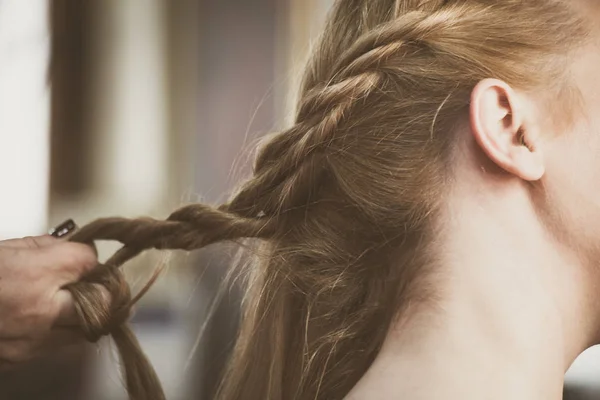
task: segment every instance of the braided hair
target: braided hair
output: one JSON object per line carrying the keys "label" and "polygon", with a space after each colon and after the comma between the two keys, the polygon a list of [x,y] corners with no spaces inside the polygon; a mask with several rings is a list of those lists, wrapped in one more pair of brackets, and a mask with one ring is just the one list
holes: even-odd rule
{"label": "braided hair", "polygon": [[[159,382],[126,323],[133,300],[119,267],[146,249],[177,249],[189,251],[223,241],[248,241],[259,248],[252,263],[242,267],[246,285],[239,336],[217,398],[224,400],[261,399],[269,400],[312,399],[342,400],[367,370],[380,349],[390,326],[414,304],[435,300],[435,292],[429,282],[433,273],[435,236],[441,225],[437,217],[452,175],[452,150],[457,128],[466,116],[471,90],[482,79],[495,77],[523,90],[536,90],[543,82],[556,81],[555,93],[566,94],[568,55],[586,36],[587,28],[566,1],[550,0],[337,0],[323,36],[306,71],[294,126],[265,138],[256,157],[253,175],[226,204],[215,207],[196,203],[177,210],[167,220],[110,218],[94,221],[73,236],[74,241],[117,240],[125,246],[83,280],[66,287],[74,295],[82,328],[90,342],[111,334],[120,353],[130,399],[164,400]],[[105,286],[112,295],[111,305],[100,309],[98,284]]]}

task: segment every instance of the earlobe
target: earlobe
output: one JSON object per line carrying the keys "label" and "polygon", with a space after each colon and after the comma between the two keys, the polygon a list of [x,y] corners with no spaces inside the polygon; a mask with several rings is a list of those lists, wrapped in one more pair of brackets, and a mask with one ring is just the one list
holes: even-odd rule
{"label": "earlobe", "polygon": [[490,160],[506,171],[524,180],[531,181],[539,180],[544,175],[544,167],[543,158],[540,150],[531,145],[536,125],[526,121],[532,120],[529,109],[525,106],[522,98],[505,82],[495,79],[487,79],[478,83],[471,94],[470,115],[471,131],[477,143]]}

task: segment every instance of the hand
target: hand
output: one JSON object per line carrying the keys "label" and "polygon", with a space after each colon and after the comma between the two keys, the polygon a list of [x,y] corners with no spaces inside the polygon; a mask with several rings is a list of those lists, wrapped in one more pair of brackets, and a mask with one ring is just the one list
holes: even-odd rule
{"label": "hand", "polygon": [[86,245],[62,241],[51,236],[40,236],[14,240],[0,241],[0,369],[9,368],[15,364],[29,360],[49,350],[82,341],[83,337],[78,325],[72,298],[69,292],[61,289],[65,284],[77,281],[86,273],[97,265],[97,256],[94,249]]}

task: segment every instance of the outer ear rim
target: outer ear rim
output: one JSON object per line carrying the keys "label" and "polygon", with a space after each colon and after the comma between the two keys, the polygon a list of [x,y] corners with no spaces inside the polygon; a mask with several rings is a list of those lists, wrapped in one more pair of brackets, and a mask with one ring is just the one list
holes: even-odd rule
{"label": "outer ear rim", "polygon": [[[518,105],[518,95],[509,84],[499,79],[489,78],[479,81],[471,93],[469,115],[471,132],[478,146],[491,161],[507,172],[527,181],[538,181],[545,173],[542,156],[539,150],[521,143],[520,137],[523,133],[524,118],[522,112],[516,112]],[[502,149],[499,141],[493,141],[494,135],[487,134],[487,129],[481,119],[483,93],[493,87],[505,93],[507,104],[507,115],[512,118],[511,126],[513,131],[512,135],[518,145],[510,145],[510,151]]]}

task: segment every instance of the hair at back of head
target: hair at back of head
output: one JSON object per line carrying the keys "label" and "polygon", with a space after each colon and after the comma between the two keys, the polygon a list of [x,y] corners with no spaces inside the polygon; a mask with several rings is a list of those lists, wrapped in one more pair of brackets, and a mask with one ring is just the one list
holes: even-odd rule
{"label": "hair at back of head", "polygon": [[[254,174],[225,205],[214,207],[195,203],[176,211],[167,220],[110,218],[98,220],[82,228],[72,239],[86,244],[96,240],[117,240],[125,246],[84,280],[66,287],[73,293],[84,332],[92,342],[104,335],[112,335],[120,352],[127,387],[131,400],[164,400],[161,385],[126,324],[132,299],[119,267],[146,249],[194,250],[222,241],[242,242],[254,249],[250,262],[240,266],[245,292],[240,332],[217,398],[221,400],[343,399],[371,365],[393,321],[405,314],[407,305],[433,300],[436,294],[428,281],[434,269],[430,251],[438,214],[452,170],[450,162],[456,123],[467,116],[470,92],[481,79],[498,78],[523,91],[543,88],[559,92],[569,86],[566,71],[569,53],[585,39],[588,29],[565,0],[338,0],[334,6],[323,35],[308,66],[302,86],[295,123],[289,129],[269,136],[261,145],[254,166]],[[113,296],[111,306],[102,309],[97,282],[107,287]]]}

